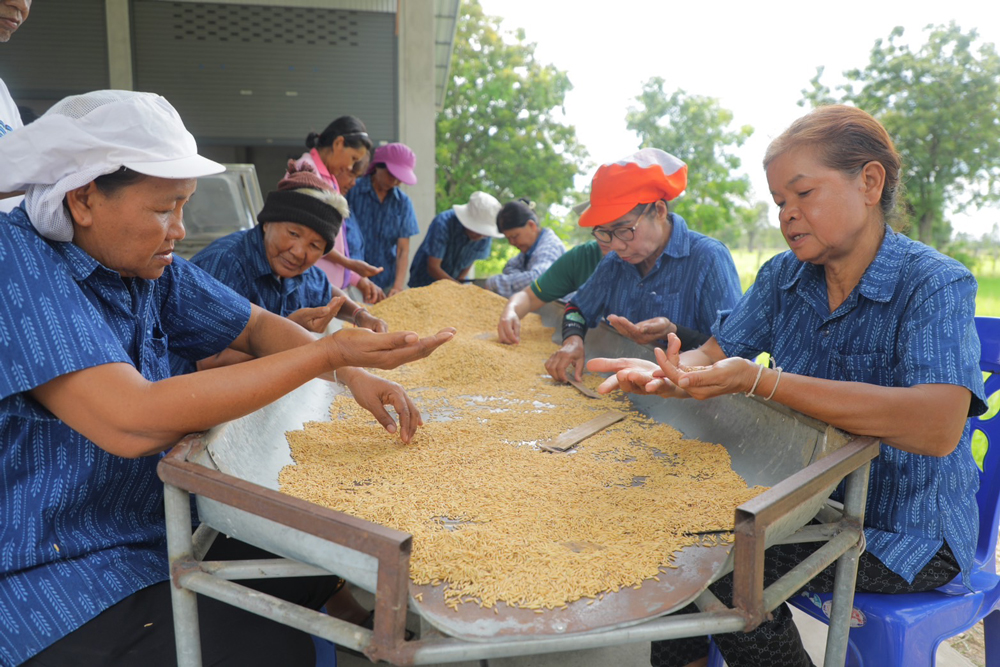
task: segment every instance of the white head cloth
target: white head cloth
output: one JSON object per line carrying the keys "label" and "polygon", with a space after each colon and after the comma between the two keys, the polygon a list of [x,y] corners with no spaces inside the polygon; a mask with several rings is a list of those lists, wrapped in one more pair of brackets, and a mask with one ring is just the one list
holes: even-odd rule
{"label": "white head cloth", "polygon": [[195,178],[224,171],[224,166],[198,155],[194,137],[187,131],[175,109],[160,95],[127,91],[105,90],[64,98],[33,123],[5,137],[0,148],[0,191],[25,190],[26,208],[32,223],[42,236],[57,241],[72,241],[73,223],[63,201],[67,192],[86,185],[101,175],[112,173],[124,167],[149,176],[177,179]]}

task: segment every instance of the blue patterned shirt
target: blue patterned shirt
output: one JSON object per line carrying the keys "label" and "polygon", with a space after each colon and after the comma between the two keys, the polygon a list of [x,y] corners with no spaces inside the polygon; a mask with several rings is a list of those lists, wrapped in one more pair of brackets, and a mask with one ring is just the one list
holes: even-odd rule
{"label": "blue patterned shirt", "polygon": [[[420,231],[410,198],[397,187],[391,189],[384,200],[380,202],[371,182],[371,176],[364,176],[357,179],[355,186],[348,192],[347,197],[351,213],[351,219],[358,227],[363,238],[364,261],[374,266],[381,266],[384,270],[369,279],[388,293],[394,285],[396,274],[397,243],[399,239],[414,236]],[[353,248],[349,245],[352,259],[356,257]]]}
{"label": "blue patterned shirt", "polygon": [[[786,372],[826,379],[861,382],[890,387],[909,387],[921,384],[954,384],[972,391],[971,416],[985,412],[984,386],[979,366],[980,346],[974,323],[976,281],[967,269],[933,249],[887,229],[884,242],[860,282],[843,304],[830,314],[823,267],[800,262],[790,250],[775,257],[761,268],[754,284],[731,312],[722,313],[712,332],[727,355],[753,358],[766,350]],[[879,457],[872,462],[865,523],[867,549],[889,568],[910,582],[947,540],[968,582],[978,535],[978,512],[975,498],[979,476],[970,449],[970,428],[968,422],[957,448],[946,457],[921,456],[882,444]]]}
{"label": "blue patterned shirt", "polygon": [[519,254],[509,260],[503,270],[502,274],[489,277],[486,281],[486,288],[504,297],[509,297],[515,293],[524,289],[545,272],[565,251],[565,247],[560,239],[550,229],[541,228],[538,238],[529,250]]}
{"label": "blue patterned shirt", "polygon": [[[298,276],[283,279],[275,276],[266,256],[262,227],[258,225],[248,230],[238,231],[215,240],[192,257],[190,261],[206,271],[219,281],[250,301],[268,311],[285,317],[302,308],[324,306],[332,299],[332,292],[330,283],[323,271],[314,265]],[[196,360],[184,359],[177,355],[171,355],[171,366],[174,376],[196,371]]]}
{"label": "blue patterned shirt", "polygon": [[613,314],[627,318],[634,323],[657,317],[664,316],[676,324],[708,335],[720,309],[731,309],[741,297],[741,288],[736,268],[729,250],[719,241],[690,230],[681,216],[671,212],[673,228],[668,244],[649,272],[643,277],[637,267],[622,260],[614,251],[605,256],[589,280],[580,287],[572,301],[580,310],[590,328],[596,327],[601,319]]}
{"label": "blue patterned shirt", "polygon": [[0,665],[20,664],[122,599],[147,586],[168,579],[162,485],[155,469],[160,457],[122,458],[108,453],[60,421],[29,396],[27,392],[61,375],[107,363],[129,363],[151,382],[168,377],[167,348],[200,358],[217,353],[236,338],[249,320],[250,304],[195,266],[177,257],[158,280],[126,279],[104,267],[74,244],[45,241],[31,226],[22,207],[0,216],[0,397]]}
{"label": "blue patterned shirt", "polygon": [[359,260],[365,261],[365,255],[364,240],[357,223],[352,216],[343,220],[344,234],[349,258]]}
{"label": "blue patterned shirt", "polygon": [[414,257],[410,270],[409,287],[419,287],[429,285],[436,280],[428,271],[428,258],[441,258],[441,267],[447,274],[456,279],[463,270],[471,266],[476,260],[485,259],[490,256],[492,241],[490,237],[485,237],[473,242],[466,233],[466,228],[462,225],[453,209],[448,209],[434,218],[423,241]]}

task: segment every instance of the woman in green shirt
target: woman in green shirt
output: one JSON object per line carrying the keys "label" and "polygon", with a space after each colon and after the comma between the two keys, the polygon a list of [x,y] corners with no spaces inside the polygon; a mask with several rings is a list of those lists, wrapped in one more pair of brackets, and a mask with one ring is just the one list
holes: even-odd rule
{"label": "woman in green shirt", "polygon": [[520,342],[520,321],[524,316],[541,308],[545,303],[562,298],[576,291],[587,280],[610,249],[610,245],[594,240],[570,249],[560,257],[540,276],[527,287],[511,296],[504,309],[498,324],[498,335],[501,343],[516,344]]}

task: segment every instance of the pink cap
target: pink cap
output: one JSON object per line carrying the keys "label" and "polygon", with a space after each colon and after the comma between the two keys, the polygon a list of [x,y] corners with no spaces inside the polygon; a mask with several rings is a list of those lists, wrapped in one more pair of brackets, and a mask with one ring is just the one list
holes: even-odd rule
{"label": "pink cap", "polygon": [[390,173],[401,182],[410,185],[414,185],[418,182],[413,170],[416,162],[416,156],[409,147],[401,143],[390,143],[376,148],[372,158],[369,173],[373,173],[377,164],[384,164]]}

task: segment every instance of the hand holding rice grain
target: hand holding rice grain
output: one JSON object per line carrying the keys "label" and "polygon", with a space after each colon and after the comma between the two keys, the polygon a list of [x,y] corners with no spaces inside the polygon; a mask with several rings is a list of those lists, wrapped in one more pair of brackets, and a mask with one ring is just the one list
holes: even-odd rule
{"label": "hand holding rice grain", "polygon": [[[494,294],[440,281],[429,287],[409,290],[374,307],[374,314],[424,335],[442,323],[461,325],[458,333],[430,359],[413,362],[381,375],[406,385],[426,419],[410,446],[400,446],[351,401],[339,398],[330,408],[334,420],[287,434],[295,464],[284,468],[279,479],[283,492],[414,535],[410,577],[417,584],[439,583],[450,607],[469,602],[488,607],[502,601],[525,608],[548,609],[640,584],[670,566],[676,550],[701,543],[697,531],[732,529],[733,508],[758,494],[730,469],[728,453],[720,446],[681,438],[681,434],[632,410],[620,397],[585,398],[569,385],[556,384],[541,374],[541,363],[554,349],[550,333],[533,314],[522,321],[520,346],[501,345],[494,326],[506,301]],[[610,409],[629,412],[627,418],[584,441],[573,454],[542,454],[533,444],[554,437]],[[593,389],[601,379],[587,374],[583,382]]]}

